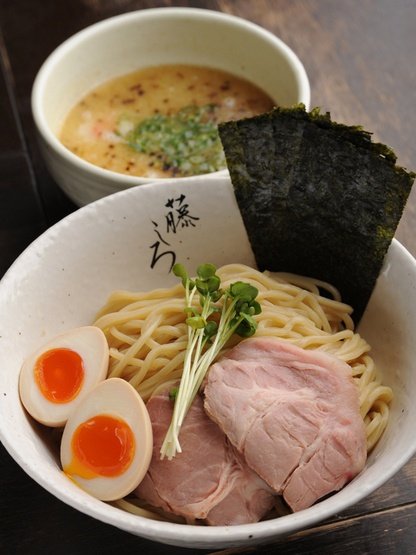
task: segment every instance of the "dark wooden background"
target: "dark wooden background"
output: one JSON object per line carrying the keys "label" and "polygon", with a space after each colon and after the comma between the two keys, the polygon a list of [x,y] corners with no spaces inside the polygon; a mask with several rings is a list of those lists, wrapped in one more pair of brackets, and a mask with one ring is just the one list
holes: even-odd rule
{"label": "dark wooden background", "polygon": [[[329,111],[337,121],[361,125],[374,133],[374,138],[393,147],[402,166],[416,170],[416,92],[416,0],[197,0],[193,1],[87,0],[0,0],[0,277],[27,245],[49,226],[77,208],[60,191],[46,171],[37,148],[30,108],[30,92],[35,75],[47,55],[66,38],[93,22],[130,10],[164,6],[190,6],[218,10],[244,17],[263,26],[283,39],[300,56],[310,77],[313,105]],[[187,554],[197,550],[180,549],[146,541],[94,520],[66,506],[34,483],[0,446],[0,554],[35,554],[39,553],[82,554],[98,553]],[[222,550],[222,554],[250,553],[321,554],[416,554],[416,458],[413,458],[393,479],[364,501],[314,528],[291,536],[264,547]],[[411,195],[396,236],[416,256],[416,187]]]}

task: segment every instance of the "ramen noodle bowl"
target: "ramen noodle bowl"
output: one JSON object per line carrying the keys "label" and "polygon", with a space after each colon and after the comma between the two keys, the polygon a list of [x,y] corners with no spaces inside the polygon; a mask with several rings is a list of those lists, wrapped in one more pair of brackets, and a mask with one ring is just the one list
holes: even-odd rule
{"label": "ramen noodle bowl", "polygon": [[[176,286],[178,279],[168,273],[171,255],[164,256],[151,268],[155,229],[152,221],[163,227],[167,200],[184,195],[191,215],[198,218],[193,226],[186,227],[168,237],[178,261],[184,261],[192,276],[198,264],[209,261],[219,268],[233,262],[253,268],[255,263],[228,177],[213,178],[201,196],[200,178],[146,185],[130,189],[100,200],[74,213],[57,224],[38,239],[17,259],[0,283],[1,340],[0,345],[0,393],[0,438],[6,449],[27,474],[59,499],[83,513],[136,535],[155,541],[196,549],[258,544],[304,529],[345,510],[371,493],[394,475],[416,451],[416,439],[414,435],[416,382],[414,330],[416,326],[416,306],[413,301],[416,275],[416,262],[397,241],[393,241],[369,304],[357,330],[361,339],[356,345],[349,340],[342,355],[348,359],[355,349],[373,359],[381,384],[393,391],[394,396],[389,405],[389,419],[382,435],[370,452],[364,470],[340,491],[305,510],[253,524],[229,527],[198,526],[161,521],[133,514],[95,498],[83,491],[64,475],[59,464],[59,452],[51,445],[44,428],[35,424],[25,411],[19,399],[18,384],[20,368],[25,358],[48,339],[66,330],[93,322],[97,312],[115,289],[144,292]],[[330,311],[329,330],[337,317],[335,311]],[[361,368],[356,367],[357,374],[364,375]]]}

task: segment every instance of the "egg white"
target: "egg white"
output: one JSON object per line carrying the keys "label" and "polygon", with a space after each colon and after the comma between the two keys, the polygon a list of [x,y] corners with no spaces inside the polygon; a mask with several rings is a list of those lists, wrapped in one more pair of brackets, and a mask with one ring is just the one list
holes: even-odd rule
{"label": "egg white", "polygon": [[[85,326],[70,330],[55,337],[27,357],[22,366],[19,379],[19,392],[22,403],[31,416],[42,424],[53,427],[60,427],[64,425],[72,411],[92,388],[107,377],[109,358],[109,348],[104,334],[101,329],[94,326]],[[82,359],[84,368],[84,379],[78,395],[68,403],[53,403],[44,397],[34,377],[34,369],[38,358],[45,352],[57,348],[65,348],[70,349],[78,353]]]}
{"label": "egg white", "polygon": [[122,498],[136,488],[143,478],[150,464],[153,446],[153,439],[151,421],[145,404],[135,389],[125,380],[118,378],[110,378],[97,385],[82,401],[70,416],[65,427],[61,442],[61,463],[64,471],[71,463],[73,456],[71,442],[75,431],[79,425],[97,415],[104,414],[124,420],[130,427],[133,433],[135,441],[135,452],[132,462],[121,475],[109,477],[98,476],[90,479],[83,478],[74,474],[69,477],[88,493],[104,501],[110,501]]}

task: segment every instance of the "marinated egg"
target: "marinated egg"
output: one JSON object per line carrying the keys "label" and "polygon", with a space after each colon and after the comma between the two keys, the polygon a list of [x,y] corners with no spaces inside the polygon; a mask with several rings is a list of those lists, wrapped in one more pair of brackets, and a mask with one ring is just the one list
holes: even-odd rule
{"label": "marinated egg", "polygon": [[108,370],[109,350],[105,336],[101,329],[94,326],[84,326],[66,332],[55,337],[33,353],[25,361],[20,372],[19,385],[19,391],[21,400],[26,409],[32,417],[43,424],[54,427],[64,426],[70,414],[86,394],[96,385],[105,378]]}
{"label": "marinated egg", "polygon": [[118,378],[110,378],[97,385],[80,403],[70,416],[65,427],[61,442],[61,462],[63,470],[75,483],[88,493],[99,499],[106,501],[120,499],[135,489],[143,478],[149,466],[152,454],[153,440],[151,423],[145,404],[135,389],[125,380]]}

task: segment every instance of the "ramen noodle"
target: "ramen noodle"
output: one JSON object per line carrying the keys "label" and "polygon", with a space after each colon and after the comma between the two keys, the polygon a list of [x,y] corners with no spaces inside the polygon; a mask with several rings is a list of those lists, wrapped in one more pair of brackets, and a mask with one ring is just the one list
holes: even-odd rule
{"label": "ramen noodle", "polygon": [[[367,342],[355,331],[351,315],[353,308],[342,302],[338,291],[330,285],[313,279],[288,274],[261,272],[241,264],[230,264],[217,269],[223,288],[236,281],[243,281],[251,284],[260,290],[257,299],[262,308],[262,313],[255,317],[258,324],[256,336],[274,337],[285,340],[305,349],[315,349],[331,353],[351,366],[352,375],[359,389],[361,415],[365,423],[368,452],[372,449],[382,434],[387,424],[392,393],[391,389],[381,383]],[[109,377],[121,377],[129,381],[147,401],[158,386],[170,380],[180,379],[188,337],[184,309],[184,290],[181,283],[173,287],[141,293],[118,291],[113,292],[94,323],[104,331],[110,347]],[[236,344],[241,338],[233,337],[227,345],[226,349]]]}

